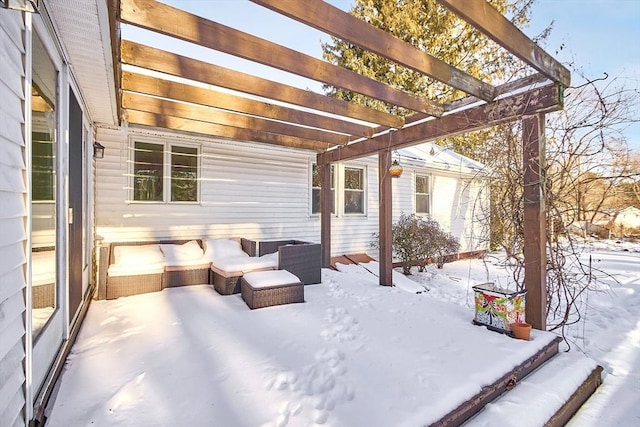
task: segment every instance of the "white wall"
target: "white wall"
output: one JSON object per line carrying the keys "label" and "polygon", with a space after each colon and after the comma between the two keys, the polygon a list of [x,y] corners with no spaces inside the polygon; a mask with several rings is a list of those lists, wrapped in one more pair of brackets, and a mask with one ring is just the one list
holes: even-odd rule
{"label": "white wall", "polygon": [[0,10],[0,100],[0,183],[0,267],[0,426],[17,426],[26,424],[24,413],[25,401],[24,391],[25,375],[23,365],[25,357],[25,302],[23,294],[25,286],[26,243],[27,237],[26,231],[27,217],[26,204],[24,135],[23,128],[25,122],[24,113],[24,55],[25,47],[23,43],[24,26],[21,13],[13,11]]}
{"label": "white wall", "polygon": [[[131,126],[127,128],[98,128],[97,140],[106,147],[104,159],[96,160],[96,217],[97,231],[106,241],[136,241],[163,238],[179,239],[239,236],[256,239],[293,238],[320,242],[320,219],[310,213],[311,169],[316,153],[309,151],[288,149],[272,145],[205,138],[170,132],[152,131]],[[201,202],[197,204],[139,203],[130,201],[130,155],[131,139],[155,142],[172,141],[189,145],[194,144],[201,148]],[[378,194],[377,157],[373,156],[346,164],[365,168],[368,197],[365,215],[344,215],[340,208],[342,200],[338,191],[337,214],[332,217],[332,255],[366,252],[375,255],[376,251],[371,248],[372,234],[378,232]],[[471,204],[464,199],[474,192],[460,188],[455,176],[442,177],[438,176],[435,180],[434,206],[445,229],[451,225],[452,231],[465,243],[464,251],[477,249],[468,245],[473,227],[469,224]],[[406,168],[403,177],[394,180],[393,214],[395,219],[403,212],[414,212],[414,206],[412,170]],[[337,165],[337,176],[341,180],[344,165]],[[423,168],[415,167],[421,174],[434,172]]]}

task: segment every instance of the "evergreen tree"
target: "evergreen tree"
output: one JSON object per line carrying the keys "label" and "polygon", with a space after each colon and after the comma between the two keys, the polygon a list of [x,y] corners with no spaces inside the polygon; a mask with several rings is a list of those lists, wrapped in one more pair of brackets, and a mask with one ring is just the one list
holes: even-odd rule
{"label": "evergreen tree", "polygon": [[[523,66],[521,62],[471,26],[433,0],[356,0],[350,13],[431,55],[447,63],[491,84],[502,83],[522,74]],[[412,70],[402,66],[340,39],[332,38],[331,42],[323,44],[323,56],[328,61],[405,91],[439,102],[446,102],[465,96],[461,92]],[[490,0],[491,4],[501,13],[512,17],[512,21],[518,25],[528,24],[530,7],[535,0]],[[325,86],[325,90],[335,97],[393,113],[405,115],[412,113],[362,95],[338,88]]]}

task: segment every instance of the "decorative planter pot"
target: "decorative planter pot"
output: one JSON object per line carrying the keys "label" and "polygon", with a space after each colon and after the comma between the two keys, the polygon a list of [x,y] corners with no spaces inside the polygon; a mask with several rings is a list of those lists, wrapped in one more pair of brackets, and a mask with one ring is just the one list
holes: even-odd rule
{"label": "decorative planter pot", "polygon": [[520,323],[512,323],[510,326],[514,337],[520,339],[529,341],[532,325],[524,322]]}
{"label": "decorative planter pot", "polygon": [[511,324],[524,322],[525,316],[525,298],[526,290],[520,291],[513,291],[505,290],[495,286],[493,283],[485,283],[472,287],[475,294],[475,313],[474,324],[485,326],[491,330],[507,334],[512,335]]}

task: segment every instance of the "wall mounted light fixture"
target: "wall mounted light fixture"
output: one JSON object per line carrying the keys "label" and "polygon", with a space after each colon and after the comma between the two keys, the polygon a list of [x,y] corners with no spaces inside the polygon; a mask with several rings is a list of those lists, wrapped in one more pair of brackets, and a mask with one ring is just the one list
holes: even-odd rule
{"label": "wall mounted light fixture", "polygon": [[93,157],[96,159],[101,159],[104,157],[104,153],[105,147],[98,142],[96,140],[93,145],[94,150]]}
{"label": "wall mounted light fixture", "polygon": [[38,13],[39,7],[39,0],[0,0],[0,4],[3,8],[8,9],[18,10],[33,13]]}

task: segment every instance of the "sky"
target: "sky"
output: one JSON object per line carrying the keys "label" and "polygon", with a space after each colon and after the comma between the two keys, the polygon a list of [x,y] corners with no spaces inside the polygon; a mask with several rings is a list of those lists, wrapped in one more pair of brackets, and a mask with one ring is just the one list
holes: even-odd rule
{"label": "sky", "polygon": [[[537,0],[532,13],[531,26],[523,31],[530,37],[534,37],[553,21],[553,30],[544,49],[562,63],[576,62],[587,77],[593,79],[601,77],[606,73],[610,80],[620,77],[620,83],[626,83],[627,88],[640,90],[640,1],[636,0]],[[640,153],[640,122],[624,131],[630,147]],[[574,72],[572,78],[572,85],[579,85],[585,82]],[[635,106],[636,118],[640,121],[640,98]]]}
{"label": "sky", "polygon": [[[574,63],[591,79],[603,77],[605,72],[609,76],[608,81],[619,78],[619,82],[629,88],[640,90],[640,0],[538,0],[534,6],[530,26],[522,30],[532,39],[553,22],[553,29],[544,49],[563,64]],[[164,2],[260,37],[319,58],[322,54],[321,41],[329,41],[329,36],[246,0],[164,0]],[[189,45],[189,55],[224,66],[303,88],[321,92],[321,85],[313,81],[224,54]],[[172,51],[168,45],[176,43],[161,36],[130,28],[125,28],[122,35],[135,34],[138,41]],[[630,146],[640,152],[640,124],[636,124],[624,131]],[[344,10],[350,10],[353,0],[326,0],[331,4]],[[572,84],[579,85],[585,82],[574,72]],[[174,50],[183,54],[185,47],[178,42]],[[640,118],[640,105],[635,105],[636,116]]]}

